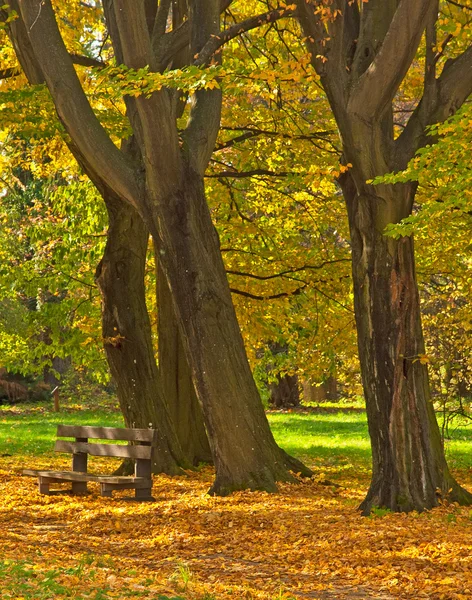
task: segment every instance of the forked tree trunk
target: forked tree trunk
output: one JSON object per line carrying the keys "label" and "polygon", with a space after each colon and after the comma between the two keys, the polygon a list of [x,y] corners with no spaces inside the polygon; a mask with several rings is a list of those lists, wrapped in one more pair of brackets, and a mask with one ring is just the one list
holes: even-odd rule
{"label": "forked tree trunk", "polygon": [[[134,161],[118,150],[98,121],[84,93],[61,36],[50,1],[21,1],[19,16],[24,23],[28,38],[42,69],[61,121],[84,159],[115,193],[137,208],[155,239],[162,240],[161,261],[172,296],[187,359],[198,398],[202,406],[216,469],[216,480],[210,492],[225,494],[237,489],[261,489],[276,491],[276,480],[295,480],[289,470],[309,475],[311,471],[281,450],[273,438],[249,366],[234,309],[216,234],[204,193],[203,176],[215,144],[221,116],[221,95],[219,90],[199,90],[195,92],[186,128],[181,134],[177,130],[175,96],[165,87],[147,96],[127,96],[128,114],[144,161]],[[130,68],[137,70],[149,64],[151,72],[163,70],[167,65],[158,46],[166,41],[169,3],[159,3],[159,12],[153,20],[156,3],[136,3],[115,0],[102,3],[117,58]],[[192,59],[202,51],[201,64],[207,64],[204,48],[220,30],[221,3],[217,0],[189,2],[189,46]],[[109,347],[108,352],[118,353],[126,350],[137,363],[137,346],[132,337],[133,330],[116,329],[115,315],[106,315],[110,320],[108,326],[112,339],[119,331],[126,342],[126,348]],[[103,262],[101,278],[116,276]],[[127,303],[126,290],[112,301]],[[152,374],[152,364],[139,366],[149,370]],[[168,448],[175,448],[169,435]],[[162,428],[163,437],[172,429]],[[139,339],[138,344],[151,342]],[[119,367],[120,355],[114,364]]]}
{"label": "forked tree trunk", "polygon": [[[303,464],[289,456],[277,446],[269,427],[249,365],[233,305],[219,246],[219,241],[206,201],[202,178],[187,166],[182,177],[181,187],[165,198],[154,195],[158,204],[147,219],[156,239],[162,240],[161,263],[171,290],[187,359],[191,367],[194,386],[202,408],[216,470],[216,479],[209,493],[224,495],[238,489],[260,489],[276,491],[276,482],[293,480],[290,470],[308,475],[312,473]],[[159,190],[159,181],[147,181]]]}
{"label": "forked tree trunk", "polygon": [[[388,210],[385,198],[373,195],[358,195],[352,185],[344,188],[348,209],[351,234],[354,292],[359,352],[373,457],[372,481],[367,495],[360,508],[367,515],[373,506],[383,506],[395,511],[424,510],[437,505],[440,496],[464,503],[470,503],[472,496],[458,485],[448,470],[429,389],[427,367],[420,359],[425,353],[421,324],[419,299],[415,271],[413,241],[411,237],[403,237],[397,240],[385,236],[379,228],[379,211]],[[398,196],[398,204],[402,205],[404,189]]]}
{"label": "forked tree trunk", "polygon": [[152,344],[151,327],[145,300],[144,273],[149,234],[140,217],[132,207],[109,196],[105,196],[109,219],[109,227],[104,255],[97,269],[96,278],[102,297],[102,332],[107,358],[112,375],[116,383],[119,402],[127,427],[154,428],[159,432],[152,471],[173,474],[182,473],[181,468],[190,466],[179,443],[160,385]]}
{"label": "forked tree trunk", "polygon": [[212,463],[211,452],[204,424],[201,408],[198,402],[181,339],[167,282],[158,262],[158,251],[156,251],[157,275],[157,284],[156,288],[158,309],[158,355],[159,377],[162,392],[167,403],[175,429],[184,453],[188,461],[195,466],[201,463]]}
{"label": "forked tree trunk", "polygon": [[[448,470],[430,395],[426,365],[419,360],[424,353],[412,239],[407,237],[397,240],[384,236],[385,227],[411,215],[416,185],[369,185],[373,179],[391,172],[403,170],[419,148],[430,142],[426,133],[426,126],[446,120],[457,110],[472,92],[470,73],[472,46],[444,65],[439,75],[437,71],[438,16],[439,4],[430,0],[370,2],[342,2],[328,20],[315,0],[297,0],[297,9],[313,65],[326,92],[342,138],[345,172],[340,179],[347,205],[352,242],[353,277],[359,353],[373,452],[373,478],[369,492],[361,507],[366,514],[374,504],[398,511],[421,510],[438,504],[437,492],[465,504],[472,503],[472,496],[455,482]],[[413,63],[422,39],[426,41],[423,95],[398,136],[394,127],[394,110],[399,89]]]}

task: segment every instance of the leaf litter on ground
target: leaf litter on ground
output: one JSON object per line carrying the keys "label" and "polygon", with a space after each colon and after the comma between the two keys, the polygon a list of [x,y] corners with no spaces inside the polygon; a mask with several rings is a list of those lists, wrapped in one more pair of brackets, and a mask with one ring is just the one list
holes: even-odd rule
{"label": "leaf litter on ground", "polygon": [[[377,509],[370,518],[361,517],[356,508],[368,486],[368,473],[339,469],[335,466],[299,484],[280,484],[280,493],[240,492],[224,498],[207,496],[214,472],[209,467],[180,478],[156,476],[153,487],[154,503],[128,503],[117,494],[113,499],[101,498],[92,483],[90,496],[39,495],[34,479],[20,476],[25,458],[0,457],[0,528],[3,534],[0,543],[0,598],[30,599],[69,598],[139,598],[199,600],[259,599],[264,600],[284,600],[306,598],[386,598],[464,600],[472,597],[472,510],[449,503],[424,513],[396,514]],[[67,468],[66,458],[37,457],[34,467]],[[472,483],[466,473],[459,474],[462,481]],[[326,485],[326,478],[337,485]]]}

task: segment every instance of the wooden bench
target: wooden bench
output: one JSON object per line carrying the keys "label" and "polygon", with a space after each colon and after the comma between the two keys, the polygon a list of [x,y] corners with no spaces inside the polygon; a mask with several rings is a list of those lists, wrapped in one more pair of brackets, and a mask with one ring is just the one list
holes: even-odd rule
{"label": "wooden bench", "polygon": [[[25,469],[23,475],[38,476],[39,492],[43,494],[61,493],[57,491],[50,491],[50,484],[59,482],[72,481],[72,487],[69,491],[75,494],[83,494],[88,493],[87,482],[100,482],[101,495],[111,497],[113,490],[130,489],[135,489],[135,501],[153,501],[152,492],[152,445],[156,432],[152,429],[132,429],[103,427],[59,425],[57,429],[57,437],[75,438],[75,441],[57,439],[55,445],[55,451],[68,453],[72,453],[72,471],[44,471]],[[95,475],[87,472],[88,455],[95,456],[129,458],[134,460],[135,466],[134,476]],[[124,441],[133,442],[133,445],[127,445],[104,443],[88,443],[89,439]]]}

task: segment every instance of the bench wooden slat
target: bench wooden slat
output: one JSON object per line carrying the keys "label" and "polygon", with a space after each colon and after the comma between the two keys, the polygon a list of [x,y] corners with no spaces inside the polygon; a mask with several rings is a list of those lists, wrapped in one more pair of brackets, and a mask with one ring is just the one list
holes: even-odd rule
{"label": "bench wooden slat", "polygon": [[[25,469],[22,474],[37,477],[39,493],[48,495],[62,493],[62,490],[50,490],[50,486],[62,482],[71,482],[71,487],[68,491],[74,494],[88,494],[87,482],[95,482],[100,483],[100,494],[105,497],[111,497],[114,490],[123,489],[135,489],[134,501],[154,501],[152,494],[152,469],[153,443],[156,434],[155,430],[84,426],[59,425],[57,429],[57,437],[73,437],[74,441],[56,439],[55,450],[72,454],[72,471],[45,471]],[[129,458],[134,459],[134,476],[95,475],[87,472],[87,455],[107,457]],[[135,443],[131,445],[102,443],[89,443],[88,439],[99,440],[121,440]]]}
{"label": "bench wooden slat", "polygon": [[128,441],[146,442],[150,443],[153,442],[155,430],[151,429],[133,429],[91,426],[82,426],[58,425],[57,430],[57,437],[66,437],[119,440]]}
{"label": "bench wooden slat", "polygon": [[67,471],[46,471],[26,469],[22,471],[23,475],[35,476],[54,481],[71,481],[109,483],[112,484],[123,485],[131,483],[139,487],[148,487],[150,484],[150,480],[146,478],[131,476],[94,475],[92,474]]}
{"label": "bench wooden slat", "polygon": [[123,458],[150,459],[152,455],[152,446],[134,446],[110,444],[101,444],[78,442],[71,442],[63,440],[57,440],[55,444],[55,451],[59,452],[76,453],[86,453],[93,456],[111,456]]}

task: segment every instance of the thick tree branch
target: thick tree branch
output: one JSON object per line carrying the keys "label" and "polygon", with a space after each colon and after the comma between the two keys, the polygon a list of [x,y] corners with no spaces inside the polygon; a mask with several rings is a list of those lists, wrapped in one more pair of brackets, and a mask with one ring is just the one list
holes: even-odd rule
{"label": "thick tree branch", "polygon": [[75,54],[71,53],[70,56],[74,64],[89,67],[105,68],[108,64],[103,61],[82,55]]}
{"label": "thick tree branch", "polygon": [[135,204],[136,191],[139,186],[131,165],[120,151],[113,143],[94,113],[83,90],[63,41],[56,22],[50,0],[20,0],[19,7],[34,52],[54,101],[58,115],[76,146],[86,161],[94,166],[98,174],[120,196],[127,199],[131,204]]}
{"label": "thick tree branch", "polygon": [[[183,134],[184,148],[187,153],[187,158],[193,169],[203,177],[215,145],[220,125],[222,96],[220,89],[212,90],[200,90],[195,92],[187,126]],[[189,7],[189,20],[191,24],[191,56],[198,54],[211,38],[219,34],[220,26],[220,15],[221,5],[220,0],[190,0]]]}
{"label": "thick tree branch", "polygon": [[[120,35],[122,49],[126,62],[126,66],[133,69],[139,69],[148,65],[152,70],[156,70],[154,56],[152,51],[151,38],[148,29],[144,3],[140,1],[133,3],[133,10],[131,15],[129,9],[125,0],[113,0],[114,12]],[[123,18],[125,13],[128,18]]]}
{"label": "thick tree branch", "polygon": [[[149,98],[142,96],[137,97],[132,104],[136,107],[137,114],[133,116],[133,126],[140,138],[140,145],[144,147],[145,160],[153,163],[157,168],[151,169],[156,178],[152,184],[154,188],[163,198],[174,192],[175,186],[179,186],[181,181],[181,165],[179,141],[175,125],[171,96],[166,88],[153,93]],[[139,69],[149,64],[154,71],[156,66],[151,47],[151,40],[148,31],[142,4],[136,3],[131,3],[126,0],[114,0],[110,7],[110,17],[116,20],[125,65],[132,68]],[[166,177],[159,176],[163,168],[166,172]]]}
{"label": "thick tree branch", "polygon": [[[187,20],[167,32],[160,36],[158,30],[153,33],[152,40],[152,44],[156,59],[159,65],[159,70],[165,70],[178,52],[179,53],[190,44],[190,22]],[[232,0],[221,0],[220,11],[222,14],[230,5]]]}
{"label": "thick tree branch", "polygon": [[189,45],[190,35],[190,22],[187,20],[178,27],[169,32],[166,33],[162,36],[153,35],[152,44],[159,70],[164,71],[168,66],[176,55],[178,54]]}
{"label": "thick tree branch", "polygon": [[[44,77],[33,48],[29,39],[27,31],[23,21],[20,17],[9,22],[7,26],[7,30],[16,54],[17,59],[20,64],[22,69],[31,85],[36,85],[44,83]],[[2,79],[18,75],[20,71],[16,72],[15,68],[4,70]],[[10,0],[9,5],[18,15],[20,12],[19,6],[17,0]],[[2,20],[6,22],[8,15],[3,9],[0,13]]]}
{"label": "thick tree branch", "polygon": [[306,38],[306,45],[312,56],[312,62],[317,72],[322,78],[326,76],[327,72],[332,72],[335,67],[334,63],[327,58],[330,52],[331,46],[327,30],[322,22],[320,14],[318,10],[318,2],[314,0],[297,0],[297,14]]}
{"label": "thick tree branch", "polygon": [[472,45],[464,53],[452,60],[447,61],[440,76],[436,81],[434,98],[431,98],[431,90],[428,98],[423,97],[411,116],[404,130],[396,141],[395,164],[395,170],[403,170],[419,148],[432,141],[432,137],[425,134],[427,126],[437,123],[442,122],[457,111],[472,93]]}
{"label": "thick tree branch", "polygon": [[420,41],[429,13],[432,9],[434,3],[429,0],[401,0],[392,20],[388,31],[378,53],[368,68],[360,77],[352,88],[348,105],[348,112],[370,121],[380,117],[391,102],[413,59]]}
{"label": "thick tree branch", "polygon": [[367,69],[373,61],[379,50],[385,38],[399,4],[401,0],[372,0],[362,4],[359,17],[359,25],[356,45],[351,72],[351,79],[356,82],[359,78]]}
{"label": "thick tree branch", "polygon": [[[108,65],[102,61],[89,57],[81,55],[70,54],[73,64],[84,66],[97,67],[101,68]],[[24,70],[18,66],[12,67],[6,69],[0,70],[0,80],[7,79],[21,75]],[[36,83],[40,83],[39,81]]]}
{"label": "thick tree branch", "polygon": [[158,8],[156,14],[154,25],[152,32],[152,42],[154,45],[154,39],[158,39],[164,36],[166,32],[166,28],[170,10],[171,4],[171,0],[160,0]]}

